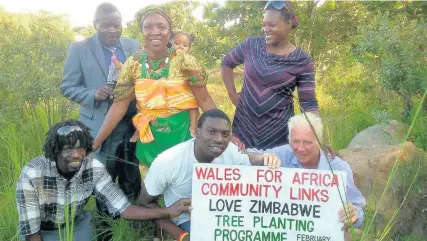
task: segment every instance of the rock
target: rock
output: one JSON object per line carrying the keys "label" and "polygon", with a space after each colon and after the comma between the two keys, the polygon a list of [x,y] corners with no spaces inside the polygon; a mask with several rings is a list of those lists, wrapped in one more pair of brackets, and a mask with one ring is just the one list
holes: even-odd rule
{"label": "rock", "polygon": [[[424,160],[425,153],[414,145],[411,141],[398,145],[373,145],[370,147],[353,147],[342,150],[337,153],[341,158],[348,162],[352,169],[355,182],[359,189],[365,197],[367,201],[370,210],[374,210],[379,207],[378,219],[376,221],[380,227],[387,223],[392,216],[394,211],[398,208],[403,199],[402,195],[397,194],[396,183],[396,176],[380,203],[379,202],[382,195],[390,174],[396,162],[399,162],[399,170],[402,170],[409,161],[415,159],[420,160]],[[415,223],[406,224],[410,227]],[[420,154],[424,157],[420,159]]]}
{"label": "rock", "polygon": [[[367,197],[371,197],[376,194],[376,196],[381,195],[386,184],[390,173],[396,161],[396,157],[401,157],[397,160],[402,163],[406,162],[416,148],[411,142],[406,142],[400,146],[386,145],[380,145],[382,146],[375,145],[371,147],[357,147],[349,148],[339,151],[338,155],[348,162],[352,168],[355,182],[364,196]],[[375,192],[380,191],[382,192]]]}
{"label": "rock", "polygon": [[378,124],[370,127],[362,131],[355,136],[352,140],[347,148],[358,147],[368,147],[386,145],[398,145],[404,141],[405,135],[408,129],[408,126],[395,120],[391,120],[386,124]]}
{"label": "rock", "polygon": [[411,142],[406,142],[398,146],[390,145],[375,145],[371,147],[357,147],[349,148],[339,151],[338,155],[348,162],[352,168],[356,184],[361,188],[364,195],[371,194],[371,188],[374,182],[380,186],[384,186],[395,163],[397,157],[400,163],[405,163],[418,152],[418,148]]}

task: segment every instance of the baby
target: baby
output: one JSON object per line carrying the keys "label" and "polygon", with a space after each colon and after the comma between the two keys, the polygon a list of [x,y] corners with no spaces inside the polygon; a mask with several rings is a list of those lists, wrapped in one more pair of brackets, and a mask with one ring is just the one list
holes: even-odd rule
{"label": "baby", "polygon": [[[176,48],[181,50],[186,53],[190,51],[192,43],[194,42],[194,38],[190,33],[181,31],[177,31],[172,33],[171,40],[172,45]],[[196,133],[197,124],[199,115],[199,108],[189,109],[190,121],[190,130],[191,136],[195,137]]]}
{"label": "baby", "polygon": [[194,38],[190,33],[181,31],[177,31],[172,33],[171,40],[172,45],[178,49],[180,49],[187,53],[190,51],[192,43],[194,42]]}

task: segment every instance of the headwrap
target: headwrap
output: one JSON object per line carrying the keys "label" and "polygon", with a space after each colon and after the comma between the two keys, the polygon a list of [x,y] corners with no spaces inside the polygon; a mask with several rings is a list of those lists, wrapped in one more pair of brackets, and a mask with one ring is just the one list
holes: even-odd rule
{"label": "headwrap", "polygon": [[140,29],[142,29],[142,24],[145,19],[146,18],[151,15],[158,14],[164,17],[167,21],[170,27],[171,33],[172,31],[172,21],[168,14],[167,15],[166,11],[159,7],[149,7],[140,11],[137,18]]}

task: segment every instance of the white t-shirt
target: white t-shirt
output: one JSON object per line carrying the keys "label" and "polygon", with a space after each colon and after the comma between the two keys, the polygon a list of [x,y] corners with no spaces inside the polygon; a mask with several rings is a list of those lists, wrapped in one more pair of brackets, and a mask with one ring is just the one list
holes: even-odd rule
{"label": "white t-shirt", "polygon": [[[161,153],[153,162],[146,176],[144,181],[147,192],[151,196],[157,196],[163,194],[166,206],[168,207],[181,198],[192,198],[192,184],[193,164],[198,162],[194,154],[194,148],[195,138],[177,145]],[[236,144],[230,143],[222,155],[214,159],[212,164],[239,165],[251,165],[248,156],[239,152]],[[179,225],[190,220],[187,214],[184,214],[179,217],[171,220],[176,224]]]}

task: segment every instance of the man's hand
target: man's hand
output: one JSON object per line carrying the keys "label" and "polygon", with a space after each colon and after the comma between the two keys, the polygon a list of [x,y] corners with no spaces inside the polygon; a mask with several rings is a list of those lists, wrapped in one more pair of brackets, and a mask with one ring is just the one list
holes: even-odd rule
{"label": "man's hand", "polygon": [[331,157],[332,160],[335,158],[336,154],[335,152],[330,145],[325,145],[325,147],[329,153]]}
{"label": "man's hand", "polygon": [[169,207],[167,208],[170,218],[174,218],[179,217],[182,213],[189,212],[192,210],[191,203],[191,199],[181,199],[177,201]]}
{"label": "man's hand", "polygon": [[339,211],[339,218],[340,222],[344,223],[344,229],[347,229],[349,225],[350,225],[357,221],[358,217],[357,218],[357,213],[356,209],[352,203],[349,202],[348,201],[343,209],[342,207]]}
{"label": "man's hand", "polygon": [[278,168],[280,168],[281,164],[281,159],[280,161],[279,157],[274,154],[266,153],[265,152],[262,156],[264,164],[264,166],[268,166],[268,167],[273,169]]}
{"label": "man's hand", "polygon": [[40,231],[38,231],[38,232],[25,237],[25,240],[28,241],[43,241],[43,239]]}
{"label": "man's hand", "polygon": [[95,92],[95,100],[99,101],[100,100],[107,100],[108,98],[114,94],[112,88],[108,86],[103,86],[101,87],[96,89]]}

